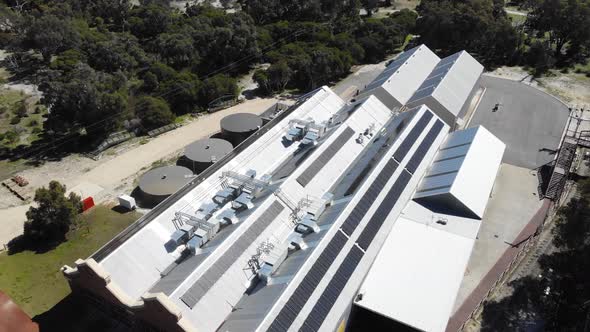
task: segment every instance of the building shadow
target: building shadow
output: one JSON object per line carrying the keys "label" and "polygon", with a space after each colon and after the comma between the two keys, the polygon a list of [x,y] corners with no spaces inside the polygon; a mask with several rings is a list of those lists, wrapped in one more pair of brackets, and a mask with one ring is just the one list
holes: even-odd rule
{"label": "building shadow", "polygon": [[119,331],[130,331],[134,329],[116,320],[109,317],[90,302],[85,300],[81,295],[70,294],[50,309],[43,313],[33,317],[33,321],[38,324],[41,332],[75,331],[101,332],[106,331],[112,332]]}

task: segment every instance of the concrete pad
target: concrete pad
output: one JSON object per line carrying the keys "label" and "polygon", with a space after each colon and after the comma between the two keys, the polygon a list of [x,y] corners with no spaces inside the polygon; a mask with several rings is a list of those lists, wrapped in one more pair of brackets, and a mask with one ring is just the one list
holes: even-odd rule
{"label": "concrete pad", "polygon": [[26,213],[31,206],[30,204],[0,210],[0,216],[2,216],[0,219],[0,249],[4,249],[6,244],[11,240],[16,237],[23,233],[23,225],[26,220]]}
{"label": "concrete pad", "polygon": [[[569,115],[568,107],[552,96],[527,85],[518,82],[484,75],[481,79],[481,85],[487,89],[469,125],[470,128],[481,124],[503,141],[508,146],[503,161],[510,164],[531,169],[536,168],[553,160],[555,155],[542,149],[556,150],[558,146]],[[498,110],[494,110],[495,104],[499,104]]]}
{"label": "concrete pad", "polygon": [[507,164],[503,164],[500,169],[492,193],[482,220],[482,224],[461,286],[455,303],[453,311],[457,309],[475,288],[511,244],[541,206],[542,202],[537,195],[537,173],[528,169]]}

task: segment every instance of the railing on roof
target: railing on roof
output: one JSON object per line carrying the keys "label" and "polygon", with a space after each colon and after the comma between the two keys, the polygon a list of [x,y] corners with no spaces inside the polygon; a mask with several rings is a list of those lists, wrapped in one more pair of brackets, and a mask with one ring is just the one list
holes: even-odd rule
{"label": "railing on roof", "polygon": [[205,170],[197,177],[189,182],[175,193],[171,195],[139,219],[126,228],[106,244],[91,255],[94,260],[99,262],[122,244],[133,235],[147,225],[160,214],[175,203],[178,199],[186,194],[225,165],[227,162],[246,149],[262,135],[272,128],[299,107],[320,89],[318,88],[299,97],[296,103],[295,103],[285,111],[281,112],[274,118],[240,144],[230,153],[221,158],[219,161],[213,164]]}

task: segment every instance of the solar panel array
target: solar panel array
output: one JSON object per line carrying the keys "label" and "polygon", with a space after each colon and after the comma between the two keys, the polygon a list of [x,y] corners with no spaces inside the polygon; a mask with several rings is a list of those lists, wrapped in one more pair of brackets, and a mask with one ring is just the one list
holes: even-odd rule
{"label": "solar panel array", "polygon": [[373,182],[369,188],[362,197],[342,225],[343,232],[349,236],[352,234],[370,207],[385,185],[387,181],[395,171],[399,164],[394,159],[390,159]]}
{"label": "solar panel array", "polygon": [[420,46],[418,46],[410,50],[406,51],[388,65],[385,70],[380,73],[370,84],[368,84],[364,91],[368,91],[382,85],[385,81],[389,79],[393,74],[396,71],[416,52]]}
{"label": "solar panel array", "polygon": [[270,326],[268,331],[273,332],[282,332],[287,331],[308,300],[327,271],[344,246],[348,239],[343,233],[337,232],[300,283]]}
{"label": "solar panel array", "polygon": [[431,128],[425,137],[422,141],[413,155],[406,165],[406,169],[413,174],[422,161],[425,155],[428,151],[436,138],[440,133],[444,125],[442,121],[437,120]]}
{"label": "solar panel array", "polygon": [[432,119],[433,115],[430,111],[426,111],[421,117],[416,124],[411,130],[404,140],[392,156],[399,162],[403,161],[409,150],[414,144],[428,123]]}
{"label": "solar panel array", "polygon": [[[338,232],[303,279],[271,325],[268,331],[284,331],[288,330],[307,302],[348,239],[343,233],[349,236],[353,233],[389,179],[399,166],[398,160],[403,160],[433,117],[432,112],[425,112],[414,126],[387,163],[345,220],[341,228],[342,233]],[[412,156],[384,198],[356,241],[358,247],[354,245],[338,268],[304,322],[300,330],[304,332],[318,331],[364,255],[370,245],[407,186],[413,175],[409,171],[414,172],[423,160],[425,155],[444,126],[443,122],[437,119]],[[335,250],[331,248],[337,237],[341,238],[336,242],[341,245]]]}
{"label": "solar panel array", "polygon": [[285,208],[280,202],[276,201],[271,204],[249,228],[242,234],[220,258],[179,298],[188,306],[191,310],[200,300],[214,285],[232,265],[246,250],[253,242]]}
{"label": "solar panel array", "polygon": [[407,103],[410,104],[414,102],[432,94],[445,77],[461,54],[461,51],[445,58],[440,61],[426,79],[416,91]]}
{"label": "solar panel array", "polygon": [[304,187],[309,183],[334,156],[343,146],[354,134],[354,130],[347,126],[346,128],[314,162],[298,177],[296,181]]}
{"label": "solar panel array", "polygon": [[412,176],[410,173],[404,170],[399,176],[394,184],[367,224],[357,240],[358,245],[364,250],[367,250],[380,228],[399,198]]}
{"label": "solar panel array", "polygon": [[353,246],[344,260],[312,309],[309,315],[304,322],[300,330],[300,331],[307,332],[318,331],[331,309],[336,302],[339,296],[358,265],[364,254],[362,250],[355,246]]}

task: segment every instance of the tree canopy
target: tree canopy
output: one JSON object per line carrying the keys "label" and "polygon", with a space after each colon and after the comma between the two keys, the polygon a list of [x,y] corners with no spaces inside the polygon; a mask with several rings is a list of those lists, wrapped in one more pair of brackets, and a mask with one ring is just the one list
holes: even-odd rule
{"label": "tree canopy", "polygon": [[517,32],[513,27],[505,12],[497,9],[492,1],[485,0],[456,1],[452,0],[423,0],[418,8],[419,18],[416,24],[416,32],[420,37],[420,42],[424,43],[433,49],[440,50],[445,56],[462,50],[466,50],[477,57],[480,61],[488,65],[509,64],[515,60],[518,53],[519,39]]}
{"label": "tree canopy", "polygon": [[66,186],[52,180],[47,188],[43,187],[36,190],[34,200],[37,206],[32,206],[26,214],[27,220],[24,225],[24,236],[30,242],[39,245],[63,241],[72,223],[76,220],[78,215],[82,208],[80,197],[73,193],[66,197]]}

